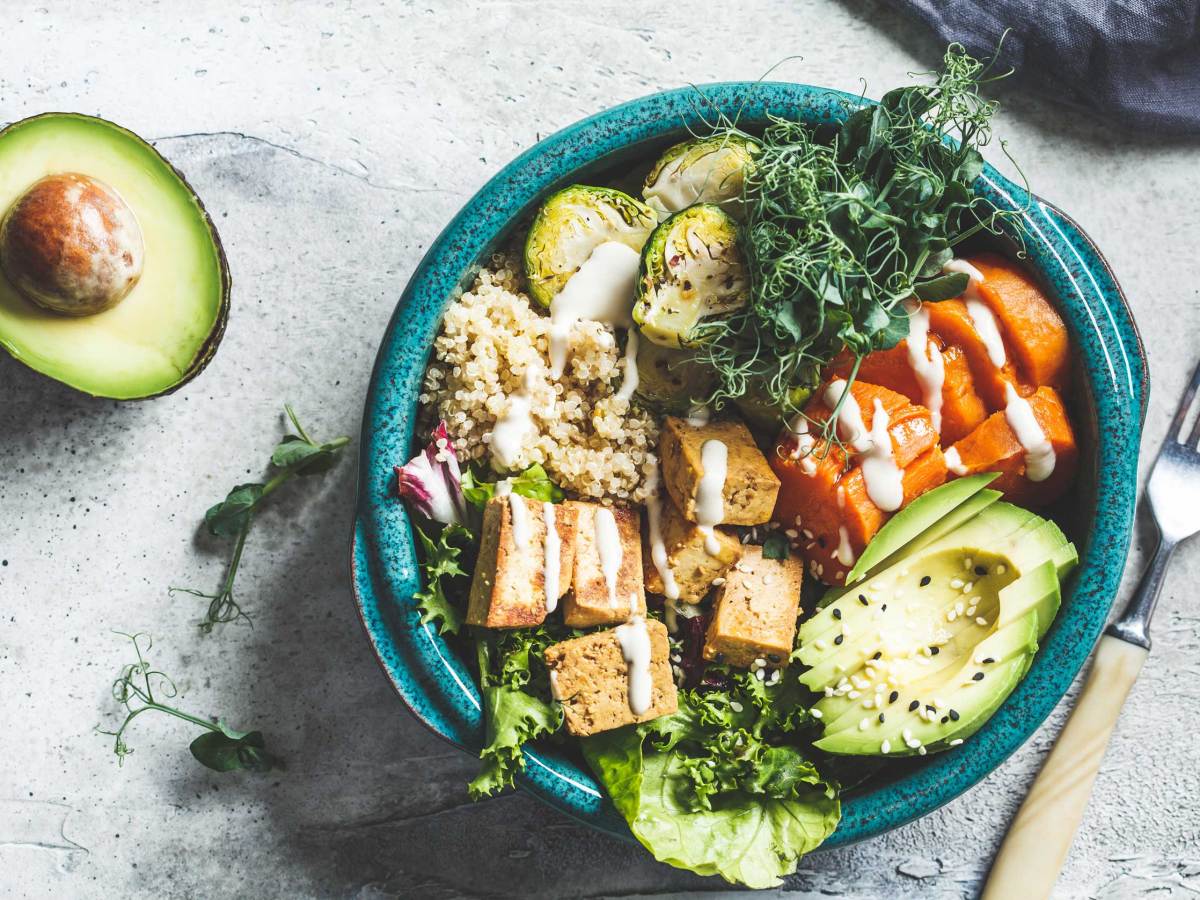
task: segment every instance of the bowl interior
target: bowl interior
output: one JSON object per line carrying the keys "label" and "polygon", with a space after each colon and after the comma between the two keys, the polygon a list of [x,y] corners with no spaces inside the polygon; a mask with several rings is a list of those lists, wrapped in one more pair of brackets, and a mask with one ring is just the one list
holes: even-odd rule
{"label": "bowl interior", "polygon": [[[511,164],[472,199],[434,244],[412,277],[380,350],[364,420],[363,460],[353,559],[356,592],[366,631],[383,667],[415,714],[437,733],[470,750],[477,751],[482,734],[479,697],[459,643],[447,641],[415,616],[411,597],[418,584],[411,530],[390,483],[392,466],[410,457],[419,381],[444,308],[490,258],[520,236],[543,196],[572,182],[611,184],[637,192],[644,174],[663,147],[685,138],[718,110],[752,129],[776,114],[827,124],[862,102],[859,98],[804,85],[735,83],[665,93],[617,107],[551,136]],[[1133,322],[1116,283],[1098,251],[1068,217],[987,168],[976,187],[1001,207],[1020,211],[1027,262],[1067,318],[1074,344],[1074,380],[1068,401],[1081,445],[1080,472],[1074,491],[1052,513],[1080,549],[1081,567],[1068,585],[1060,613],[1028,675],[984,729],[958,750],[919,759],[889,762],[845,795],[843,822],[826,847],[858,840],[923,815],[975,784],[1020,745],[1049,713],[1085,660],[1103,624],[1116,589],[1132,523],[1138,441],[1147,388],[1144,360]],[[574,752],[539,746],[527,753],[526,787],[561,810],[626,838],[629,833]],[[987,239],[1013,253],[1012,233]]]}

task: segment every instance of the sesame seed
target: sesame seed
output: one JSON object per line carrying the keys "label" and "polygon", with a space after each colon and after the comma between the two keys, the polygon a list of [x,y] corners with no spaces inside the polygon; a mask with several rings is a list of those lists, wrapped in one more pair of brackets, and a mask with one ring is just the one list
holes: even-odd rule
{"label": "sesame seed", "polygon": [[914,700],[909,704],[908,711],[912,712],[916,710],[920,705],[919,701]]}
{"label": "sesame seed", "polygon": [[834,645],[841,645],[844,640],[844,635],[840,634],[834,638]]}
{"label": "sesame seed", "polygon": [[729,705],[731,709],[735,712],[741,712],[744,710],[744,706],[739,702],[735,700],[731,700]]}
{"label": "sesame seed", "polygon": [[975,575],[981,577],[986,576],[987,572],[986,567],[982,566],[975,566],[974,571]]}
{"label": "sesame seed", "polygon": [[858,596],[858,599],[861,604],[865,606],[869,605],[869,601],[867,599],[865,595],[860,593]]}
{"label": "sesame seed", "polygon": [[996,573],[1001,575],[1004,574],[1007,570],[1006,566],[1002,564],[996,565]]}
{"label": "sesame seed", "polygon": [[959,614],[952,609],[947,612],[946,617],[947,622],[954,622],[957,618]]}
{"label": "sesame seed", "polygon": [[992,657],[987,657],[982,661],[984,665],[993,664],[996,660]]}
{"label": "sesame seed", "polygon": [[937,656],[940,652],[940,647],[936,646],[929,647],[929,652],[931,656]]}
{"label": "sesame seed", "polygon": [[963,615],[965,608],[963,602],[960,601],[955,603],[954,610],[957,616]]}
{"label": "sesame seed", "polygon": [[712,580],[711,584],[714,586],[720,586],[726,584],[726,578],[722,577],[717,577]]}
{"label": "sesame seed", "polygon": [[885,603],[884,603],[881,608],[881,612],[886,612],[887,608],[887,604]]}
{"label": "sesame seed", "polygon": [[922,745],[917,748],[919,756],[925,756],[927,753],[926,746]]}
{"label": "sesame seed", "polygon": [[814,718],[819,719],[823,718],[823,712],[819,709],[814,708],[809,710]]}
{"label": "sesame seed", "polygon": [[865,731],[870,722],[869,718],[863,718],[858,725],[858,730]]}
{"label": "sesame seed", "polygon": [[958,578],[953,578],[950,582],[951,588],[957,589],[961,588],[964,582]]}
{"label": "sesame seed", "polygon": [[873,709],[875,706],[875,700],[871,698],[863,700],[862,707],[865,709]]}
{"label": "sesame seed", "polygon": [[893,690],[889,695],[888,703],[895,703],[899,696],[898,691]]}
{"label": "sesame seed", "polygon": [[976,673],[972,676],[972,680],[977,682],[984,679],[984,673],[981,671]]}
{"label": "sesame seed", "polygon": [[878,718],[878,722],[881,724],[885,723],[885,714],[882,712],[880,712],[877,718]]}
{"label": "sesame seed", "polygon": [[973,563],[973,558],[969,557],[964,557],[962,561],[964,569],[971,570]]}
{"label": "sesame seed", "polygon": [[964,742],[962,738],[957,738],[950,741],[949,744],[951,746],[958,746]]}
{"label": "sesame seed", "polygon": [[928,586],[931,582],[931,576],[926,575],[921,578],[920,582],[920,586],[924,587]]}
{"label": "sesame seed", "polygon": [[960,715],[955,709],[951,708],[948,712],[949,718],[953,721],[959,721]]}
{"label": "sesame seed", "polygon": [[842,611],[838,608],[835,607],[832,612],[832,616],[836,619],[842,619]]}
{"label": "sesame seed", "polygon": [[761,681],[765,680],[765,673],[763,669],[755,669],[755,675],[758,680]]}
{"label": "sesame seed", "polygon": [[811,541],[815,538],[813,532],[807,529],[803,529],[803,535],[807,540]]}
{"label": "sesame seed", "polygon": [[824,694],[826,697],[830,697],[834,696],[834,687],[826,686],[824,690]]}
{"label": "sesame seed", "polygon": [[789,528],[790,529],[785,529],[784,534],[789,538],[794,539],[799,536],[799,532],[795,529]]}
{"label": "sesame seed", "polygon": [[759,657],[754,660],[754,665],[758,667],[766,667],[766,661],[764,657]]}
{"label": "sesame seed", "polygon": [[902,732],[902,737],[905,742],[912,740],[912,736],[911,729],[906,728]]}
{"label": "sesame seed", "polygon": [[882,743],[880,749],[882,754],[886,754],[890,753],[891,747],[890,741],[886,739]]}
{"label": "sesame seed", "polygon": [[974,582],[968,582],[963,586],[962,591],[964,594],[969,593],[974,587]]}
{"label": "sesame seed", "polygon": [[876,653],[870,658],[873,660],[878,660],[880,659],[882,655],[882,651],[876,651]]}
{"label": "sesame seed", "polygon": [[857,699],[861,696],[861,692],[858,690],[850,690],[846,695],[849,699],[853,700]]}
{"label": "sesame seed", "polygon": [[820,651],[824,651],[828,646],[827,642],[822,639],[817,639],[814,643],[815,648]]}
{"label": "sesame seed", "polygon": [[984,617],[980,616],[975,618],[975,623],[980,626],[987,626],[989,621]]}
{"label": "sesame seed", "polygon": [[906,745],[911,749],[917,749],[922,748],[921,741],[915,738],[906,740]]}

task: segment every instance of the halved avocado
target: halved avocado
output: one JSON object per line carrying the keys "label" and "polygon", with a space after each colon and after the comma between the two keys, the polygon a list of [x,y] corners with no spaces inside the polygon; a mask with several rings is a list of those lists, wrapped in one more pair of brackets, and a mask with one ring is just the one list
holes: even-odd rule
{"label": "halved avocado", "polygon": [[0,215],[7,215],[34,185],[48,177],[72,173],[111,189],[133,211],[145,247],[141,271],[132,288],[112,307],[91,314],[63,315],[29,299],[6,274],[0,274],[0,346],[31,368],[90,395],[117,399],[141,399],[168,393],[196,376],[212,358],[223,335],[229,310],[231,278],[219,236],[202,203],[183,178],[152,146],[131,132],[105,120],[80,114],[48,113],[14,123],[0,132]]}

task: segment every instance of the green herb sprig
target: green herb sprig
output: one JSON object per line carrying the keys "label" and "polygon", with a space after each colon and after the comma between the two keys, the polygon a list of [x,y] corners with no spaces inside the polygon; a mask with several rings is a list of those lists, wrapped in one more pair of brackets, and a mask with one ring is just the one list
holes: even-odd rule
{"label": "green herb sprig", "polygon": [[234,585],[246,542],[255,514],[266,499],[283,485],[297,476],[305,477],[326,472],[337,462],[342,448],[349,444],[350,437],[341,436],[327,442],[318,442],[311,437],[299,422],[291,406],[285,405],[286,415],[297,433],[285,436],[272,453],[270,464],[277,471],[266,483],[248,483],[235,486],[224,500],[208,509],[205,515],[205,524],[210,534],[216,537],[235,537],[234,550],[222,585],[216,593],[208,593],[192,588],[170,588],[169,593],[186,593],[209,601],[205,616],[198,626],[207,635],[218,624],[250,619],[235,597]]}
{"label": "green herb sprig", "polygon": [[[752,138],[762,147],[744,185],[745,218],[739,237],[751,279],[751,302],[727,318],[711,322],[698,333],[698,355],[719,374],[719,384],[707,401],[717,406],[746,394],[763,395],[789,413],[796,411],[794,397],[818,385],[822,368],[844,351],[856,357],[895,346],[909,331],[905,299],[942,300],[959,295],[966,287],[966,275],[941,273],[957,245],[981,230],[997,231],[1000,219],[1011,216],[972,191],[984,164],[979,149],[991,141],[990,122],[997,105],[980,97],[980,86],[995,79],[986,64],[968,56],[960,45],[950,45],[933,83],[907,86],[886,93],[879,104],[854,110],[840,125],[819,127],[775,117],[761,136],[748,135],[731,122],[716,123],[715,131]],[[821,436],[836,439],[828,422]]]}
{"label": "green herb sprig", "polygon": [[137,660],[124,666],[112,689],[113,698],[125,708],[125,718],[116,731],[97,731],[114,739],[113,748],[120,764],[134,751],[125,740],[125,732],[136,718],[146,712],[155,712],[175,717],[205,730],[188,745],[192,754],[202,765],[219,772],[241,770],[262,771],[282,767],[281,762],[266,750],[264,738],[260,731],[243,732],[234,729],[220,719],[214,721],[202,718],[162,702],[162,699],[172,700],[179,694],[176,685],[165,673],[152,668],[145,656],[154,646],[151,637],[143,633],[131,634],[116,632],[132,642]]}

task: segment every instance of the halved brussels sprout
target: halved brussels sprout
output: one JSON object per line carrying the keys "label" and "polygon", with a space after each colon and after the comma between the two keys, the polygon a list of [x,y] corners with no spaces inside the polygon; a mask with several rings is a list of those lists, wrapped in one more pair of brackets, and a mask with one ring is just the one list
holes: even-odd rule
{"label": "halved brussels sprout", "polygon": [[745,304],[748,298],[749,280],[737,242],[737,224],[719,206],[701,203],[673,215],[654,230],[642,251],[642,271],[632,317],[649,341],[668,347],[681,347],[703,339],[694,332],[702,320],[730,312]]}
{"label": "halved brussels sprout", "polygon": [[666,347],[646,341],[640,346],[637,357],[639,382],[636,394],[643,403],[669,414],[685,415],[695,403],[707,397],[715,385],[715,371],[695,359],[690,351]]}
{"label": "halved brussels sprout", "polygon": [[647,203],[661,213],[674,213],[698,203],[717,203],[735,218],[741,215],[741,199],[745,174],[753,164],[753,157],[760,148],[751,140],[733,135],[723,136],[687,141],[673,146],[664,152],[647,177],[642,191]]}
{"label": "halved brussels sprout", "polygon": [[616,189],[581,185],[573,185],[551,195],[541,206],[530,228],[525,247],[525,267],[531,293],[536,300],[547,307],[569,279],[587,260],[596,247],[607,242],[618,242],[640,252],[657,220],[654,211],[636,199]]}
{"label": "halved brussels sprout", "polygon": [[772,401],[761,387],[751,384],[746,393],[732,401],[742,415],[750,428],[773,439],[784,426],[806,402],[811,395],[813,389],[806,387],[793,387],[788,391],[787,404],[778,404]]}

